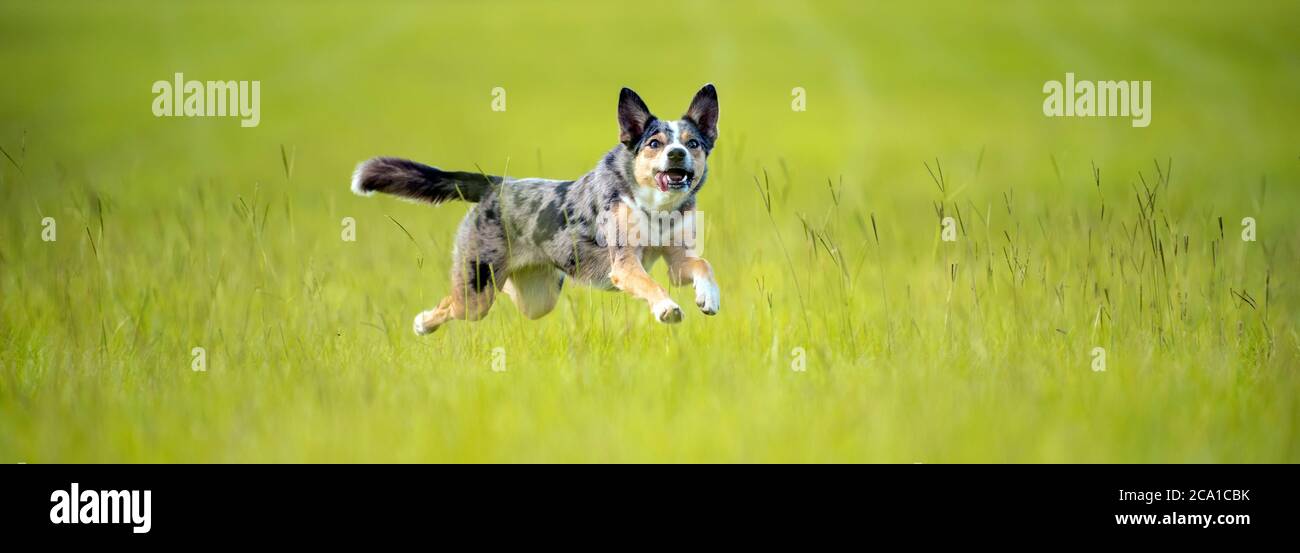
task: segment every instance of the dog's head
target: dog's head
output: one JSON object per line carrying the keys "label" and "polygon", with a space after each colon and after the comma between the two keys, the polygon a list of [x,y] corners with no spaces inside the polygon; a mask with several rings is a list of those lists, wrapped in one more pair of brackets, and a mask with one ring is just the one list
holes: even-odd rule
{"label": "dog's head", "polygon": [[620,140],[634,158],[633,167],[634,179],[639,186],[656,189],[663,193],[689,193],[699,188],[707,174],[707,159],[717,139],[719,108],[716,90],[712,84],[707,84],[697,92],[686,112],[678,120],[662,120],[655,117],[637,94],[628,88],[621,89],[618,110]]}

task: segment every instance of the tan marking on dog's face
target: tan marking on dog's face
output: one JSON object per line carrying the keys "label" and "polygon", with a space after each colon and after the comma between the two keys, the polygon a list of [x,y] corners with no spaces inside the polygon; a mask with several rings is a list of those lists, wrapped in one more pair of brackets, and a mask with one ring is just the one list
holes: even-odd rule
{"label": "tan marking on dog's face", "polygon": [[[695,136],[695,134],[689,127],[682,130],[680,141],[688,150],[693,159],[693,165],[695,174],[697,179],[706,174],[707,155],[703,145],[704,141],[703,137]],[[696,144],[691,144],[693,140]]]}
{"label": "tan marking on dog's face", "polygon": [[[668,140],[667,135],[660,131],[647,139],[645,144],[635,158],[634,169],[634,178],[639,186],[657,189],[656,174],[665,164],[663,158]],[[654,147],[655,142],[659,143],[658,147]]]}

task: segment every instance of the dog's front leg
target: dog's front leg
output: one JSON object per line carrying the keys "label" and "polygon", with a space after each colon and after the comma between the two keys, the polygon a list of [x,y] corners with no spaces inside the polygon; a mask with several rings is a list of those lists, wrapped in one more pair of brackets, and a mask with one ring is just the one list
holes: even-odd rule
{"label": "dog's front leg", "polygon": [[667,248],[667,257],[670,280],[674,286],[683,286],[689,283],[694,286],[697,305],[704,314],[713,315],[717,313],[720,307],[720,290],[714,278],[710,264],[702,258],[690,254],[686,248],[678,247]]}
{"label": "dog's front leg", "polygon": [[645,269],[636,250],[631,248],[613,250],[610,277],[611,283],[617,288],[647,302],[656,319],[664,323],[679,323],[682,318],[682,310],[670,297],[666,289],[652,279]]}

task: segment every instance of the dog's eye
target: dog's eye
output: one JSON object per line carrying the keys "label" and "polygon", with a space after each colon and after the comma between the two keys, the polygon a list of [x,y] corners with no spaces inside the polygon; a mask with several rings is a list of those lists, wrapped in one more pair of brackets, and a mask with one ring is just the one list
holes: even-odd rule
{"label": "dog's eye", "polygon": [[652,149],[656,149],[660,147],[661,145],[660,141],[656,139],[652,139],[647,143],[647,147],[651,148]]}
{"label": "dog's eye", "polygon": [[690,139],[687,144],[688,148],[693,149],[694,149],[698,148],[700,144],[697,140],[693,139]]}

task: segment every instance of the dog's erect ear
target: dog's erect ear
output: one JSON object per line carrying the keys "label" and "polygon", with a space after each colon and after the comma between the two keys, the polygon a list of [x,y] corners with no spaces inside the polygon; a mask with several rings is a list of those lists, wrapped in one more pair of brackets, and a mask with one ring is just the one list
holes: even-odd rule
{"label": "dog's erect ear", "polygon": [[697,92],[683,118],[690,120],[711,142],[717,140],[718,132],[719,105],[715,87],[711,84],[707,84]]}
{"label": "dog's erect ear", "polygon": [[637,93],[628,88],[622,88],[619,99],[618,112],[618,120],[620,128],[620,141],[630,149],[641,137],[647,127],[655,118]]}

